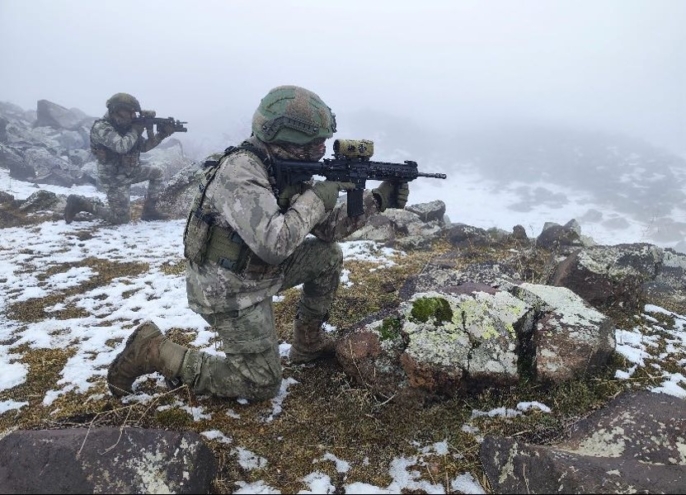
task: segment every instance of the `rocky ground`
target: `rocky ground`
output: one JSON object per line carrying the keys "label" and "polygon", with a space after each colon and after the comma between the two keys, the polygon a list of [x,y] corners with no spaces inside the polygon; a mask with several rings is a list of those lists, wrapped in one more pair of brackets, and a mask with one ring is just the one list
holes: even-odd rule
{"label": "rocky ground", "polygon": [[[508,437],[534,445],[553,445],[566,439],[575,424],[625,391],[662,387],[666,370],[683,373],[685,349],[674,347],[674,332],[679,331],[679,313],[646,311],[646,306],[622,310],[622,305],[609,308],[619,349],[626,349],[627,338],[638,334],[653,344],[645,347],[640,364],[633,363],[628,352],[613,352],[599,369],[554,384],[523,379],[518,382],[449,394],[423,394],[414,401],[379,393],[370,384],[349,374],[334,357],[309,366],[291,366],[284,360],[284,389],[276,401],[255,404],[193,395],[187,387],[169,392],[158,375],[140,381],[136,396],[120,402],[108,393],[103,375],[93,377],[88,392],[69,391],[48,402],[49,392],[63,387],[65,365],[78,351],[81,341],[54,348],[17,344],[21,329],[43,322],[83,317],[84,309],[73,305],[79,294],[105,288],[121,277],[143,277],[158,267],[170,281],[183,278],[183,259],[123,260],[100,254],[74,262],[51,262],[45,277],[78,269],[93,270],[87,283],[36,297],[6,302],[5,316],[18,330],[2,339],[3,352],[12,354],[11,360],[29,368],[25,382],[0,392],[0,403],[25,402],[26,406],[0,414],[0,431],[17,430],[114,427],[137,427],[201,433],[214,454],[218,466],[209,490],[218,493],[265,489],[295,492],[315,486],[314,480],[327,480],[337,492],[408,489],[413,492],[488,492],[496,488],[485,473],[480,451],[484,438]],[[435,265],[486,267],[508,262],[526,282],[545,283],[566,250],[573,250],[578,236],[568,245],[536,243],[517,233],[493,233],[446,226],[434,230],[430,221],[423,235],[409,236],[407,225],[391,244],[405,253],[390,255],[393,264],[380,269],[379,263],[350,258],[345,261],[346,278],[354,290],[341,290],[333,309],[330,323],[342,335],[350,332],[371,315],[397,309],[403,300],[403,287]],[[0,228],[12,237],[22,229],[39,229],[59,218],[59,209],[37,213],[19,209],[23,202],[6,201],[1,205]],[[275,304],[277,331],[283,343],[290,342],[298,289],[291,289]],[[9,245],[5,235],[2,250],[6,260],[10,249],[19,249],[23,256],[15,259],[14,274],[35,270],[34,261],[44,255],[39,245]],[[72,242],[87,243],[102,236],[108,227],[87,221],[80,223]],[[195,328],[177,327],[168,331],[176,341],[192,346],[199,334]],[[123,338],[114,338],[107,344],[114,350],[123,344]],[[125,324],[130,327],[140,321],[143,311]],[[474,483],[460,486],[467,474]]]}

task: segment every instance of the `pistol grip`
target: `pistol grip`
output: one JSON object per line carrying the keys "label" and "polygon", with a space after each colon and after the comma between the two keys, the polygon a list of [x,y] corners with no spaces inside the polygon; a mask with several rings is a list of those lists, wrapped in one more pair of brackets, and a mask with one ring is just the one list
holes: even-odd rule
{"label": "pistol grip", "polygon": [[359,216],[363,214],[364,210],[363,197],[364,189],[353,189],[347,191],[347,213],[350,218],[354,218]]}

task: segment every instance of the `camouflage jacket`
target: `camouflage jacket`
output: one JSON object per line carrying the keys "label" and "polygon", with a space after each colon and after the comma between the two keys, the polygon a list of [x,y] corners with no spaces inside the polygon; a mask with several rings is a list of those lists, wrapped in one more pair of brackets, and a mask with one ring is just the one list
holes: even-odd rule
{"label": "camouflage jacket", "polygon": [[[275,196],[267,167],[252,152],[240,151],[224,158],[214,179],[207,189],[204,206],[216,215],[216,222],[223,227],[229,226],[235,229],[254,254],[271,265],[281,265],[310,234],[326,242],[335,242],[343,239],[366,224],[368,218],[379,212],[370,190],[364,193],[364,214],[353,219],[348,217],[346,202],[340,203],[331,211],[327,213],[321,200],[312,190],[306,190],[301,194],[292,197],[288,209],[282,213]],[[199,265],[189,262],[187,266],[187,293],[190,309],[203,314],[208,314],[246,308],[276,294],[280,288],[284,277],[283,270],[278,270],[270,276],[254,276],[234,273],[210,262]],[[251,138],[250,143],[264,149],[258,140]]]}
{"label": "camouflage jacket", "polygon": [[146,131],[148,138],[146,139],[133,128],[123,134],[118,131],[108,119],[110,114],[106,113],[103,119],[96,120],[91,128],[90,139],[91,150],[98,162],[98,174],[113,177],[120,175],[128,175],[139,165],[141,152],[146,152],[156,147],[165,137],[159,133],[155,134]]}

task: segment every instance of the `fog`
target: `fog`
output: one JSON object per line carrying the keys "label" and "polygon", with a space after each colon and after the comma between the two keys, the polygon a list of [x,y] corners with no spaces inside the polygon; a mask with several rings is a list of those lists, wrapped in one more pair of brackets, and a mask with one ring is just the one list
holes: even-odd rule
{"label": "fog", "polygon": [[0,42],[1,58],[0,99],[34,110],[37,100],[44,99],[97,116],[104,114],[106,98],[117,92],[128,92],[138,97],[144,107],[188,122],[189,133],[181,138],[214,146],[216,140],[241,139],[262,96],[272,87],[283,84],[297,84],[317,92],[338,115],[341,131],[356,132],[345,124],[348,115],[370,112],[400,117],[430,132],[447,133],[495,124],[529,122],[627,133],[686,156],[686,28],[686,3],[682,0],[596,0],[358,1],[186,1],[166,0],[99,2],[80,0],[0,0]]}

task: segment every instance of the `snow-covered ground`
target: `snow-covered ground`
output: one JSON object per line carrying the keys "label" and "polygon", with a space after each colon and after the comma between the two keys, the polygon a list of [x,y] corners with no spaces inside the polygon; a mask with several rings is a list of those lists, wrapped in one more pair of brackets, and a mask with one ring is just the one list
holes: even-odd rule
{"label": "snow-covered ground", "polygon": [[[67,225],[62,221],[51,221],[28,227],[3,229],[0,244],[0,341],[13,343],[0,346],[0,390],[6,390],[25,382],[28,368],[16,359],[13,349],[22,344],[35,348],[54,348],[79,345],[76,353],[68,359],[56,387],[44,396],[43,404],[49,407],[57,397],[71,390],[88,395],[93,385],[91,379],[104,376],[108,365],[123,346],[133,327],[133,320],[151,319],[164,331],[177,327],[195,329],[198,335],[192,344],[208,352],[218,352],[210,341],[213,335],[204,320],[187,307],[184,276],[164,274],[163,263],[182,260],[182,219],[165,222],[139,223],[95,229],[86,241],[79,238],[79,232],[89,230],[97,222],[77,222]],[[445,201],[450,220],[486,228],[498,227],[508,230],[518,223],[526,227],[531,237],[539,234],[544,222],[551,221],[563,224],[590,208],[579,195],[562,211],[544,207],[525,214],[508,209],[515,197],[507,191],[493,191],[491,186],[477,177],[462,174],[448,181],[428,181],[413,189],[410,203],[420,203],[440,199]],[[149,269],[139,275],[116,278],[107,286],[85,291],[45,311],[58,311],[71,302],[88,316],[67,319],[46,319],[35,323],[18,322],[7,318],[6,309],[10,303],[48,295],[55,291],[77,286],[92,277],[92,269],[83,267],[49,275],[45,272],[50,266],[82,260],[88,256],[124,262],[138,261],[149,264]],[[445,493],[444,485],[421,480],[417,471],[428,455],[444,455],[449,451],[444,443],[417,446],[416,456],[395,458],[387,468],[393,483],[383,487],[357,482],[344,486],[345,493],[398,493],[402,490],[424,490],[428,493]],[[631,368],[618,373],[618,378],[628,378],[641,366],[654,339],[634,328],[616,329],[617,350],[632,363]],[[388,249],[379,249],[371,242],[342,243],[346,260],[363,259],[374,262],[382,269],[403,253]],[[308,493],[331,493],[334,489],[330,477],[315,469],[318,462],[334,462],[339,473],[349,470],[348,462],[329,453],[314,461],[313,472],[302,481],[310,487]],[[612,234],[585,227],[584,233],[600,243],[645,242],[640,224]],[[668,332],[665,355],[681,355],[686,348],[686,315],[673,315],[678,327]],[[677,384],[686,382],[686,359],[679,362],[685,371],[671,374],[661,369],[662,382],[653,391],[685,397],[686,391]],[[9,179],[5,170],[0,170],[0,190],[11,193],[18,199],[24,199],[37,190],[33,185]],[[512,410],[474,411],[471,417],[526,414],[533,409],[550,413],[550,405],[535,403],[522,403]],[[451,492],[484,493],[483,487],[466,472],[450,481]],[[262,468],[267,461],[236,444],[235,452],[244,469]],[[272,418],[278,416],[287,402],[289,388],[298,384],[295,379],[285,379],[279,396],[272,401]],[[237,482],[237,493],[279,493],[278,487],[271,487],[262,482],[251,483]],[[102,196],[90,186],[68,189],[51,186],[40,187],[60,194],[79,193]],[[0,414],[25,407],[27,402],[0,401]],[[234,441],[220,431],[202,432],[208,439],[229,443]],[[189,408],[180,403],[198,421],[206,414],[201,407]],[[647,319],[665,309],[652,305],[643,310]],[[152,397],[139,393],[127,401],[152,401]],[[479,436],[478,429],[467,423],[462,430]],[[121,338],[122,344],[114,350],[105,343]],[[342,290],[354,290],[354,285],[344,277]],[[238,401],[236,408],[227,412],[239,417],[242,402]],[[287,352],[289,344],[283,343],[282,351]],[[568,198],[574,197],[571,191],[564,191]]]}

